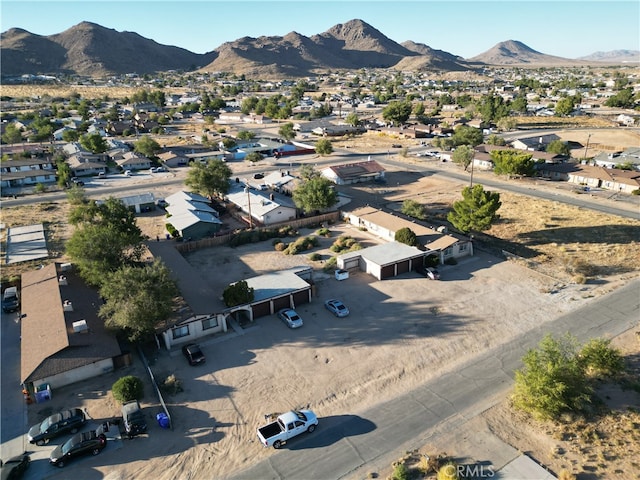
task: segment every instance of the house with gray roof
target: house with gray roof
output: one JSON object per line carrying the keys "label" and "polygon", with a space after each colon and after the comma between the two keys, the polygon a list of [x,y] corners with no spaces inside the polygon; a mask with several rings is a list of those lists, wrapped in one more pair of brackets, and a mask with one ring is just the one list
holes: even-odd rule
{"label": "house with gray roof", "polygon": [[227,200],[235,205],[243,212],[247,215],[247,220],[250,225],[270,225],[285,222],[297,218],[297,209],[292,199],[273,191],[259,190],[251,188],[251,184],[238,183],[234,183],[226,196]]}
{"label": "house with gray roof", "polygon": [[220,231],[222,223],[217,214],[209,205],[209,200],[202,196],[191,192],[179,191],[165,198],[165,201],[169,204],[167,210],[170,214],[167,220],[176,230],[182,238],[195,240],[209,236],[211,236]]}

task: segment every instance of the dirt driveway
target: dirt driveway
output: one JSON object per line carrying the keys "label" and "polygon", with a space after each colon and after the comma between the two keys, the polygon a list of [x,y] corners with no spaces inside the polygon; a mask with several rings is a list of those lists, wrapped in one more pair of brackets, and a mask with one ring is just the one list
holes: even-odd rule
{"label": "dirt driveway", "polygon": [[[150,417],[150,435],[126,444],[126,448],[105,450],[99,457],[84,460],[65,469],[66,476],[89,466],[97,478],[224,478],[274,453],[272,449],[263,449],[256,439],[255,428],[263,422],[265,414],[300,407],[310,407],[321,417],[357,413],[404,392],[488,348],[583,304],[598,295],[598,287],[570,286],[555,292],[555,280],[510,262],[480,253],[453,266],[442,267],[442,281],[432,281],[411,272],[390,280],[378,281],[364,273],[356,273],[341,282],[323,272],[317,263],[316,294],[312,302],[297,309],[305,323],[302,329],[290,330],[276,316],[262,317],[239,334],[232,331],[200,343],[207,357],[206,366],[189,367],[180,353],[160,350],[152,360],[154,373],[160,381],[173,373],[183,384],[184,391],[168,398],[175,425],[174,431],[161,430],[152,418],[159,410],[149,389],[144,406]],[[289,257],[274,251],[270,241],[231,249],[226,247],[190,254],[189,260],[205,278],[215,276],[237,281],[238,274],[256,273],[308,262],[308,254]],[[53,402],[64,402],[86,407],[95,419],[117,415],[117,407],[108,394],[74,395],[70,388],[55,393]],[[370,245],[376,242],[369,234],[346,225],[332,226],[333,238],[323,240],[316,252],[328,257],[328,247],[339,234],[349,234]],[[342,299],[352,311],[348,318],[336,319],[323,308],[323,300],[333,297]],[[113,376],[96,378],[97,385],[83,384],[82,391],[100,392],[108,391]]]}

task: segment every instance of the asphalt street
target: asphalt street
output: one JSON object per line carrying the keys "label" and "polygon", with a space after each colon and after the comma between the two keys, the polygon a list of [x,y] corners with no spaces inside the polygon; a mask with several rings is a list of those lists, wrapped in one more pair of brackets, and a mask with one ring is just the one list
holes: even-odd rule
{"label": "asphalt street", "polygon": [[640,279],[635,281],[575,311],[539,326],[494,349],[468,360],[463,366],[447,373],[401,396],[362,412],[320,419],[319,428],[314,432],[293,440],[276,454],[231,478],[236,479],[314,479],[367,478],[367,472],[389,465],[406,451],[419,448],[436,434],[459,426],[499,402],[513,385],[513,372],[521,366],[521,359],[528,349],[535,347],[546,333],[557,335],[569,332],[582,342],[595,337],[611,338],[637,326],[640,318]]}

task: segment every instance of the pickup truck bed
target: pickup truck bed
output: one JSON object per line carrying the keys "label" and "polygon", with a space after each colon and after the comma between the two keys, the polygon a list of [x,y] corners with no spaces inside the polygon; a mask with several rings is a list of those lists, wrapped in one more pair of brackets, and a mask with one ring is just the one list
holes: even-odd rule
{"label": "pickup truck bed", "polygon": [[280,424],[276,421],[259,428],[259,431],[265,439],[269,438],[280,433],[282,430]]}

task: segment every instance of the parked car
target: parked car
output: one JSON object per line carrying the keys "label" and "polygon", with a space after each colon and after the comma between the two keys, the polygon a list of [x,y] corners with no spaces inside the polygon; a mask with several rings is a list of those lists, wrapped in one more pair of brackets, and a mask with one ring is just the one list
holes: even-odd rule
{"label": "parked car", "polygon": [[297,313],[292,309],[281,309],[277,314],[280,319],[290,328],[298,328],[303,326],[303,321]]}
{"label": "parked car", "polygon": [[156,167],[151,167],[149,170],[150,173],[156,173],[158,170],[158,168]]}
{"label": "parked car", "polygon": [[66,432],[75,433],[85,424],[86,420],[85,413],[80,408],[74,408],[59,412],[48,417],[42,422],[31,427],[28,433],[28,439],[31,444],[42,445],[49,440]]}
{"label": "parked car", "polygon": [[147,425],[146,420],[138,401],[134,400],[123,404],[122,408],[122,412],[124,427],[124,431],[130,439],[135,436],[147,432]]}
{"label": "parked car", "polygon": [[160,198],[161,199],[157,199],[156,202],[155,202],[157,206],[164,209],[165,208],[168,206],[168,202],[164,199]]}
{"label": "parked car", "polygon": [[350,312],[346,306],[340,300],[334,299],[326,300],[324,304],[326,309],[327,309],[337,317],[341,318],[348,316]]}
{"label": "parked car", "polygon": [[71,183],[74,185],[80,186],[84,186],[84,181],[76,177],[74,177],[71,179]]}
{"label": "parked car", "polygon": [[17,480],[21,479],[28,468],[30,464],[31,460],[30,456],[26,453],[13,457],[3,462],[0,462],[1,480]]}
{"label": "parked car", "polygon": [[395,143],[390,146],[393,148],[402,148],[402,145],[400,144],[395,144]]}
{"label": "parked car", "polygon": [[98,429],[76,434],[63,444],[56,447],[50,455],[49,461],[53,465],[62,468],[73,458],[91,453],[93,455],[97,455],[106,447],[107,439],[101,426]]}
{"label": "parked car", "polygon": [[128,177],[133,175],[133,172],[130,170],[124,170],[123,174],[124,176],[128,176]]}
{"label": "parked car", "polygon": [[203,353],[200,348],[198,344],[189,344],[182,347],[182,351],[184,355],[187,359],[190,365],[194,366],[200,364],[205,363],[206,359]]}
{"label": "parked car", "polygon": [[102,171],[100,172],[99,172],[97,176],[99,177],[97,178],[106,178],[106,172]]}
{"label": "parked car", "polygon": [[14,287],[7,287],[3,293],[2,302],[2,310],[5,312],[13,312],[18,310],[20,306],[20,295],[17,287],[13,286]]}
{"label": "parked car", "polygon": [[156,170],[157,173],[166,172],[168,171],[165,167],[161,166],[159,167],[157,167]]}
{"label": "parked car", "polygon": [[433,280],[437,280],[440,279],[440,274],[438,270],[436,268],[432,267],[428,267],[424,270],[426,271],[425,275],[429,278]]}

